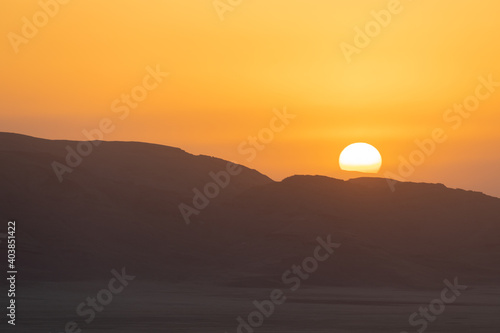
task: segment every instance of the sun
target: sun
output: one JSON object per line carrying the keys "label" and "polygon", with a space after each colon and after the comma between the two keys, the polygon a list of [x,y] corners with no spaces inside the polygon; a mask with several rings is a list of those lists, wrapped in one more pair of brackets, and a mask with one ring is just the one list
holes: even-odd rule
{"label": "sun", "polygon": [[376,173],[380,170],[382,163],[382,158],[378,150],[373,146],[369,144],[365,143],[353,143],[346,147],[341,153],[339,159],[339,165],[342,170],[351,171],[355,171],[367,173]]}

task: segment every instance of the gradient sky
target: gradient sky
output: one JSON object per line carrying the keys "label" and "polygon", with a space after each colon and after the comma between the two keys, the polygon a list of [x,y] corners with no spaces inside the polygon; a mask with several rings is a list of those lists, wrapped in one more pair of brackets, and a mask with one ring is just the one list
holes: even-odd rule
{"label": "gradient sky", "polygon": [[[19,46],[17,54],[10,40],[12,33],[22,36],[23,16],[30,21],[41,9],[38,0],[3,0],[0,5],[0,32],[4,37],[1,44],[0,130],[46,138],[84,140],[82,130],[96,128],[102,118],[113,118],[117,129],[105,136],[105,140],[145,141],[179,147],[191,153],[212,155],[245,164],[278,180],[294,174],[317,174],[345,178],[350,176],[339,170],[338,157],[344,147],[355,142],[367,142],[378,148],[384,159],[380,177],[388,173],[399,175],[399,159],[409,157],[417,148],[415,141],[431,138],[434,129],[443,128],[448,140],[436,145],[436,150],[404,178],[413,181],[440,182],[449,186],[481,191],[500,197],[500,86],[459,124],[443,118],[448,109],[474,95],[481,76],[500,82],[499,2],[495,0],[469,1],[446,0],[434,1],[402,1],[398,13],[392,14],[391,21],[348,61],[341,50],[342,42],[354,45],[355,27],[362,29],[373,19],[372,12],[387,9],[391,1],[244,0],[221,20],[211,0],[71,0],[38,29],[38,33]],[[170,74],[125,120],[119,120],[110,105],[117,98],[142,82],[147,66],[157,66]],[[275,110],[284,108],[297,117],[250,161],[237,150],[240,144],[269,125]]]}

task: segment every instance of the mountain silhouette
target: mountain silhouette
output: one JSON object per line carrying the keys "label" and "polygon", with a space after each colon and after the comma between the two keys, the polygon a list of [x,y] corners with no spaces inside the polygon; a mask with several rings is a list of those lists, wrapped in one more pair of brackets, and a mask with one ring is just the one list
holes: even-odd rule
{"label": "mountain silhouette", "polygon": [[[231,176],[226,187],[219,186],[218,195],[203,201],[203,209],[194,208],[193,197],[209,183],[215,183],[213,175],[227,170],[229,162],[209,156],[195,156],[177,148],[137,142],[92,142],[92,151],[60,179],[54,170],[54,161],[64,165],[69,151],[77,149],[79,142],[40,139],[12,133],[0,133],[0,216],[2,220],[16,220],[18,261],[23,266],[23,278],[46,281],[92,279],[107,274],[112,267],[126,267],[144,278],[176,282],[199,281],[228,286],[271,286],[280,281],[282,273],[311,254],[318,238],[330,236],[333,242],[341,244],[330,260],[319,267],[321,274],[316,274],[308,280],[309,284],[332,286],[394,286],[424,288],[441,285],[443,279],[458,276],[468,284],[491,285],[500,283],[500,199],[475,192],[448,188],[441,184],[395,182],[393,192],[384,178],[359,178],[346,181],[320,176],[293,176],[277,182],[254,170],[239,165],[241,173]],[[187,223],[180,209],[181,204],[197,210]]]}

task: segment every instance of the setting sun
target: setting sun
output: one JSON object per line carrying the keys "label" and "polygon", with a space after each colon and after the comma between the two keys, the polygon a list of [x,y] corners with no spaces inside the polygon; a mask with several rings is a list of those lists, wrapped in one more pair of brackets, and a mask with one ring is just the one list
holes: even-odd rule
{"label": "setting sun", "polygon": [[344,149],[340,155],[339,160],[339,165],[342,170],[351,171],[355,171],[367,173],[376,173],[379,171],[382,164],[382,159],[380,154],[376,148],[366,143],[355,143],[348,146]]}

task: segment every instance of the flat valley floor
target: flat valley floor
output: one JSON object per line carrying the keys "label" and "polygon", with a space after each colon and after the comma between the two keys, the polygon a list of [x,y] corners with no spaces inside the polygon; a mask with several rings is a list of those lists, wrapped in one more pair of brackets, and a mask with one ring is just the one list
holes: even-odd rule
{"label": "flat valley floor", "polygon": [[[240,288],[193,284],[168,284],[137,280],[131,282],[121,293],[114,295],[110,303],[99,312],[95,312],[95,318],[88,324],[83,321],[90,316],[81,317],[76,314],[77,307],[89,297],[96,297],[97,293],[108,285],[108,281],[49,283],[18,283],[16,327],[9,326],[6,332],[78,333],[77,329],[65,330],[67,323],[73,321],[78,322],[78,329],[86,333],[114,332],[127,333],[160,332],[227,333],[238,332],[238,316],[245,318],[254,310],[253,300],[261,301],[269,298],[269,293],[275,288]],[[421,326],[411,327],[408,317],[422,306],[428,306],[431,301],[440,297],[441,289],[423,291],[412,290],[317,287],[303,286],[296,291],[285,290],[286,303],[276,306],[273,314],[264,320],[262,325],[254,329],[255,333],[280,332],[287,333],[304,332],[317,333],[322,332],[337,333],[352,332],[361,333],[416,332]],[[455,302],[446,306],[443,313],[429,323],[426,332],[500,333],[500,287],[476,287],[470,286]],[[245,329],[240,333],[251,333]]]}

